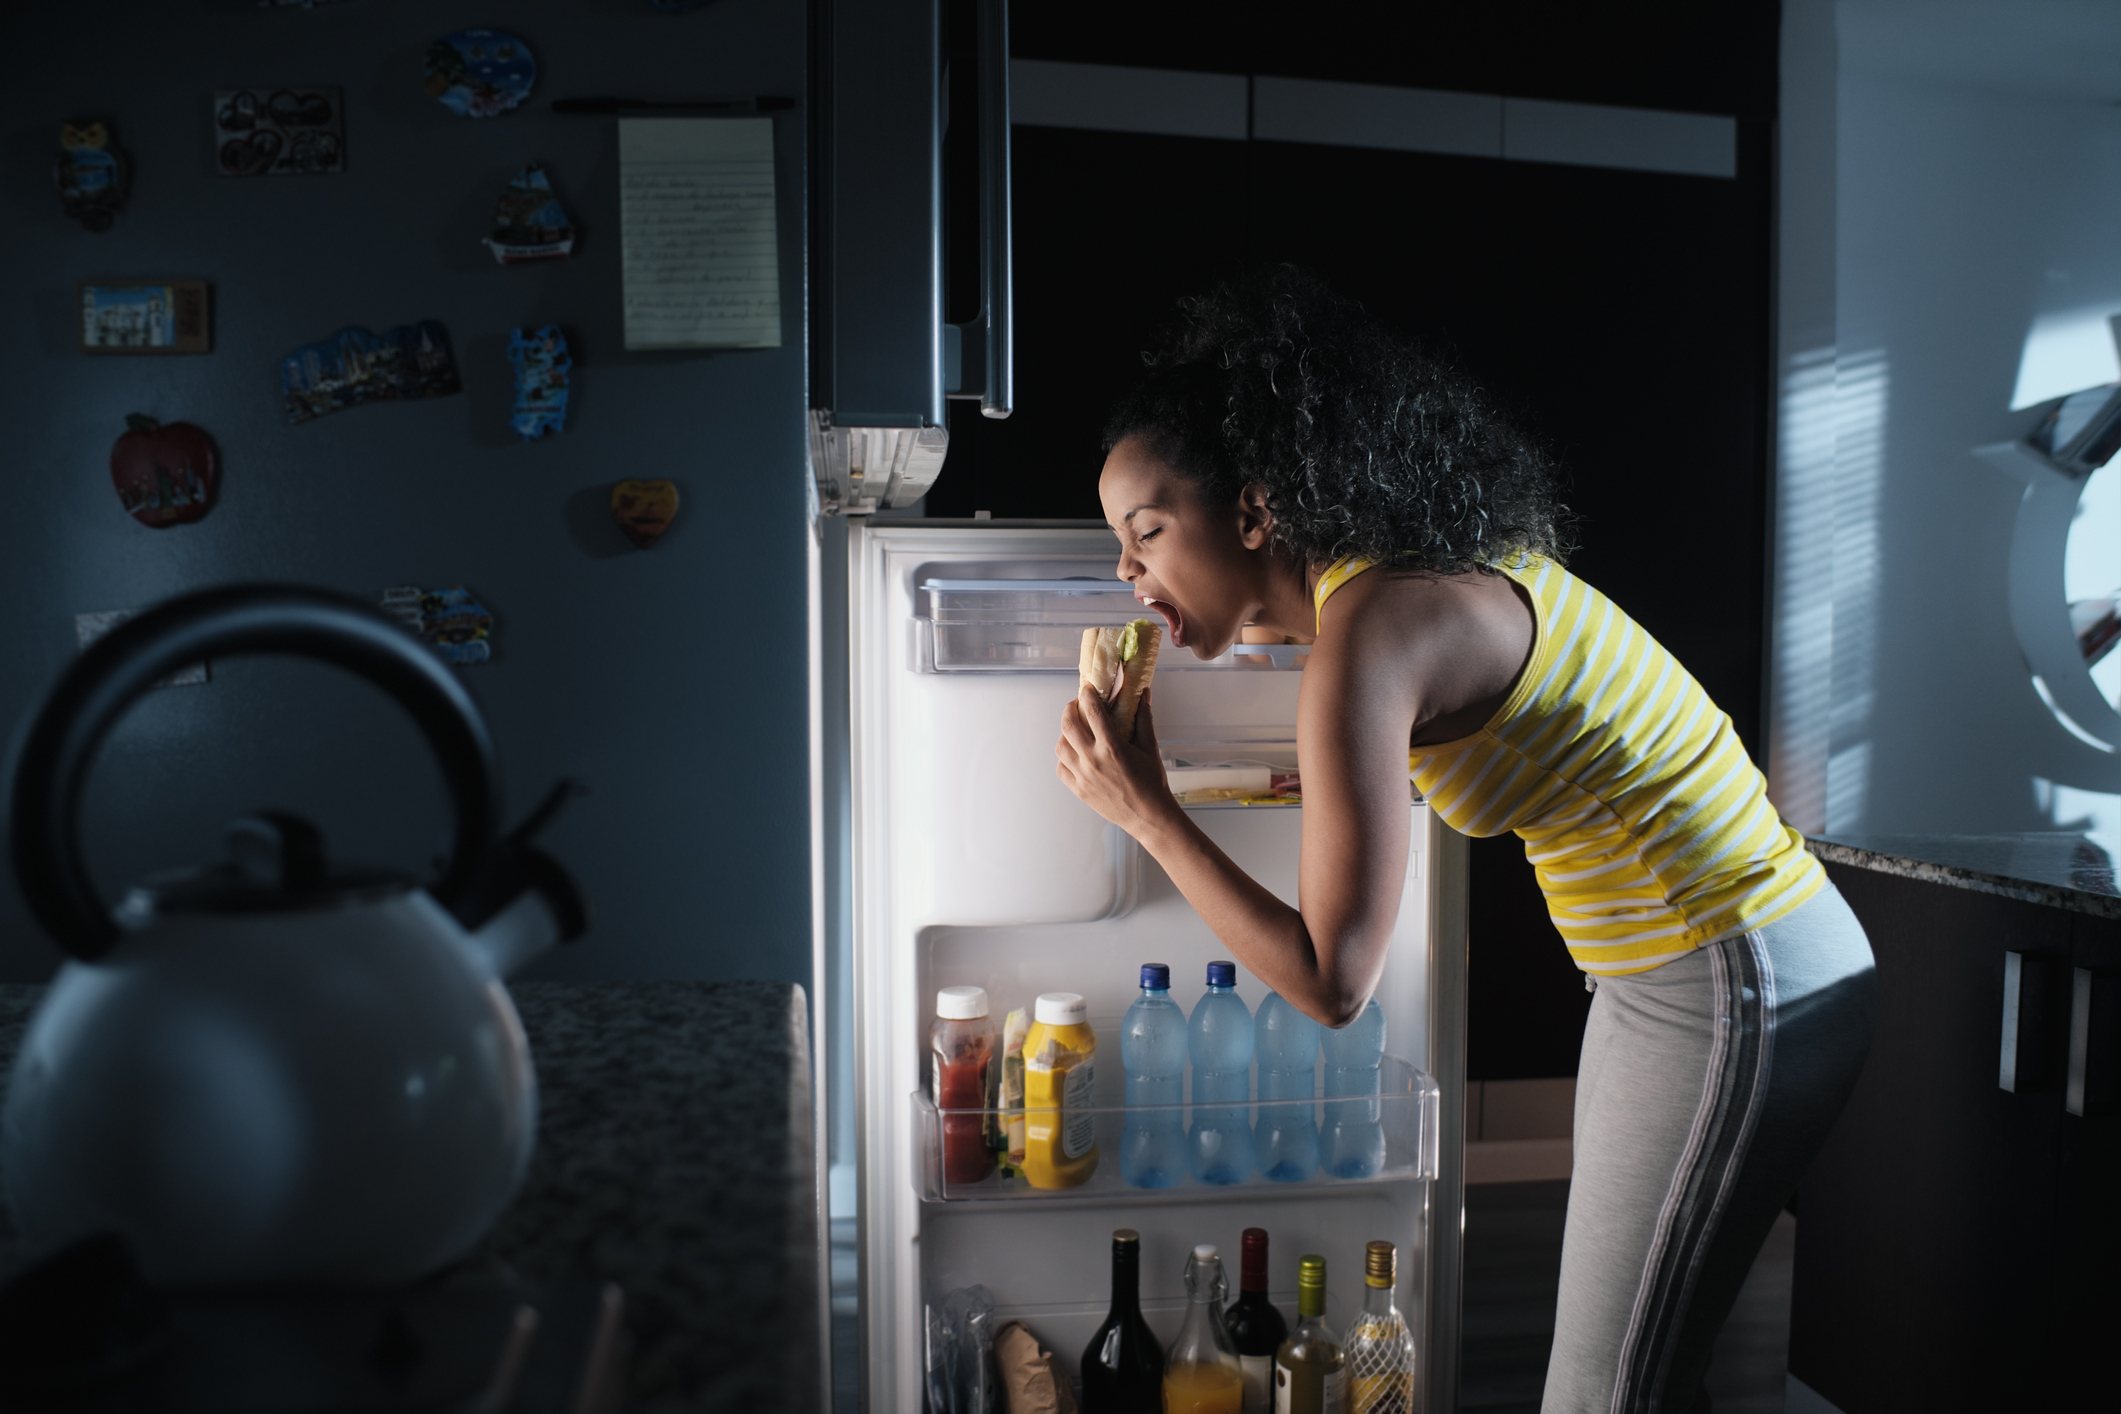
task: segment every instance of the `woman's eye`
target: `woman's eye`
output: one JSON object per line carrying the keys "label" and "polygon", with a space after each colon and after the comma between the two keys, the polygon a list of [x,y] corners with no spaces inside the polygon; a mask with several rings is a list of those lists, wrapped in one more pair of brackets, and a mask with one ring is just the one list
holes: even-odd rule
{"label": "woman's eye", "polygon": [[1162,526],[1144,533],[1140,538],[1142,542],[1146,543],[1162,533]]}

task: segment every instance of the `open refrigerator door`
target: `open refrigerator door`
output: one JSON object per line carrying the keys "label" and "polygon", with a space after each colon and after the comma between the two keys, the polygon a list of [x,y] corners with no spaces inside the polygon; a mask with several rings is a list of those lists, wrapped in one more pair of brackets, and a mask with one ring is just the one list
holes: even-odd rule
{"label": "open refrigerator door", "polygon": [[[1112,1231],[1140,1231],[1142,1309],[1159,1342],[1173,1339],[1184,1313],[1186,1253],[1212,1242],[1233,1262],[1246,1226],[1270,1232],[1269,1296],[1293,1319],[1299,1256],[1328,1258],[1327,1322],[1343,1333],[1362,1305],[1364,1243],[1386,1238],[1400,1251],[1396,1298],[1415,1336],[1415,1409],[1455,1408],[1462,1138],[1465,842],[1410,796],[1412,848],[1388,964],[1375,998],[1385,1024],[1385,1057],[1367,1094],[1316,1084],[1309,1115],[1329,1141],[1318,1168],[1270,1179],[1255,1166],[1221,1184],[1184,1175],[1170,1188],[1135,1187],[1119,1162],[1130,1124],[1192,1126],[1206,1107],[1177,1105],[1169,1115],[1127,1108],[1119,1029],[1146,961],[1170,965],[1173,1000],[1190,1013],[1203,988],[1207,963],[1229,955],[1152,859],[1065,790],[1052,765],[1062,707],[1074,696],[1081,630],[1143,615],[1113,571],[1117,542],[1103,526],[899,521],[848,526],[854,908],[854,1027],[864,1408],[920,1414],[929,1316],[951,1292],[979,1285],[992,1295],[996,1323],[1021,1320],[1070,1375],[1109,1307]],[[984,987],[996,1022],[1049,991],[1080,993],[1099,1043],[1094,1081],[1067,1112],[1099,1158],[1087,1180],[1043,1189],[1006,1164],[969,1182],[945,1163],[945,1115],[936,1108],[928,1044],[939,989]],[[1296,785],[1295,720],[1304,649],[1293,645],[1244,645],[1212,663],[1167,646],[1152,691],[1159,742],[1174,780],[1246,783],[1187,797],[1196,822],[1241,868],[1293,905],[1303,815]],[[1289,1108],[1253,1098],[1214,1107],[1248,1126]],[[1254,1015],[1271,994],[1240,967],[1235,992]],[[1007,1128],[1006,1112],[974,1119],[951,1110],[949,1122]]]}

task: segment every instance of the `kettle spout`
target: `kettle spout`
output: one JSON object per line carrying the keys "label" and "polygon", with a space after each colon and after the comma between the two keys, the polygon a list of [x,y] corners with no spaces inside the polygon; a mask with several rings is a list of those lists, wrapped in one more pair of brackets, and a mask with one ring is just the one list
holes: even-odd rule
{"label": "kettle spout", "polygon": [[525,823],[494,849],[463,896],[450,909],[468,933],[468,941],[496,976],[507,977],[557,943],[575,940],[588,930],[586,908],[576,885],[561,865],[549,855],[531,846],[529,840],[581,786],[572,781],[562,781]]}
{"label": "kettle spout", "polygon": [[[578,898],[560,901],[535,884],[522,891],[467,938],[494,976],[506,978],[558,943],[580,935],[581,912]],[[570,931],[570,920],[578,925]]]}

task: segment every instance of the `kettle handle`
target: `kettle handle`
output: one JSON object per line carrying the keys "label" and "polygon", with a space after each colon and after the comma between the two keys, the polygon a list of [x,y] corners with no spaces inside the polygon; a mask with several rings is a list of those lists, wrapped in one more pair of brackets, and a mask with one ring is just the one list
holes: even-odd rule
{"label": "kettle handle", "polygon": [[170,600],[118,626],[81,655],[57,682],[18,748],[11,806],[12,855],[19,885],[34,915],[71,956],[93,961],[121,936],[85,867],[79,833],[80,806],[99,746],[127,709],[163,676],[209,657],[266,654],[306,657],[346,668],[382,688],[415,718],[439,760],[453,803],[456,829],[450,860],[429,891],[447,907],[478,874],[498,827],[501,811],[493,742],[473,700],[439,657],[395,622],[359,600],[315,588],[280,585],[240,585],[201,591]]}

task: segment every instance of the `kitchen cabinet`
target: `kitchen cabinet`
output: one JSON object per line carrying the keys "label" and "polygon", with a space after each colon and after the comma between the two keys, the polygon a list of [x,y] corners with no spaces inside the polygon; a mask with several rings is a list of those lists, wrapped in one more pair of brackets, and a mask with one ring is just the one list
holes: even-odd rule
{"label": "kitchen cabinet", "polygon": [[[1879,1006],[1869,1058],[1845,1110],[1799,1188],[1789,1370],[1845,1413],[2081,1407],[2118,1311],[2112,1279],[2121,1233],[2110,1196],[2121,1153],[2121,1122],[2109,1115],[2067,1113],[2072,977],[2081,965],[2121,969],[2121,916],[2121,899],[2011,874],[2009,863],[1964,870],[1925,859],[1954,851],[1913,842],[1863,850],[1813,844],[1864,926],[1878,958]],[[2012,969],[2018,973],[2013,1089],[2002,1088]]]}

